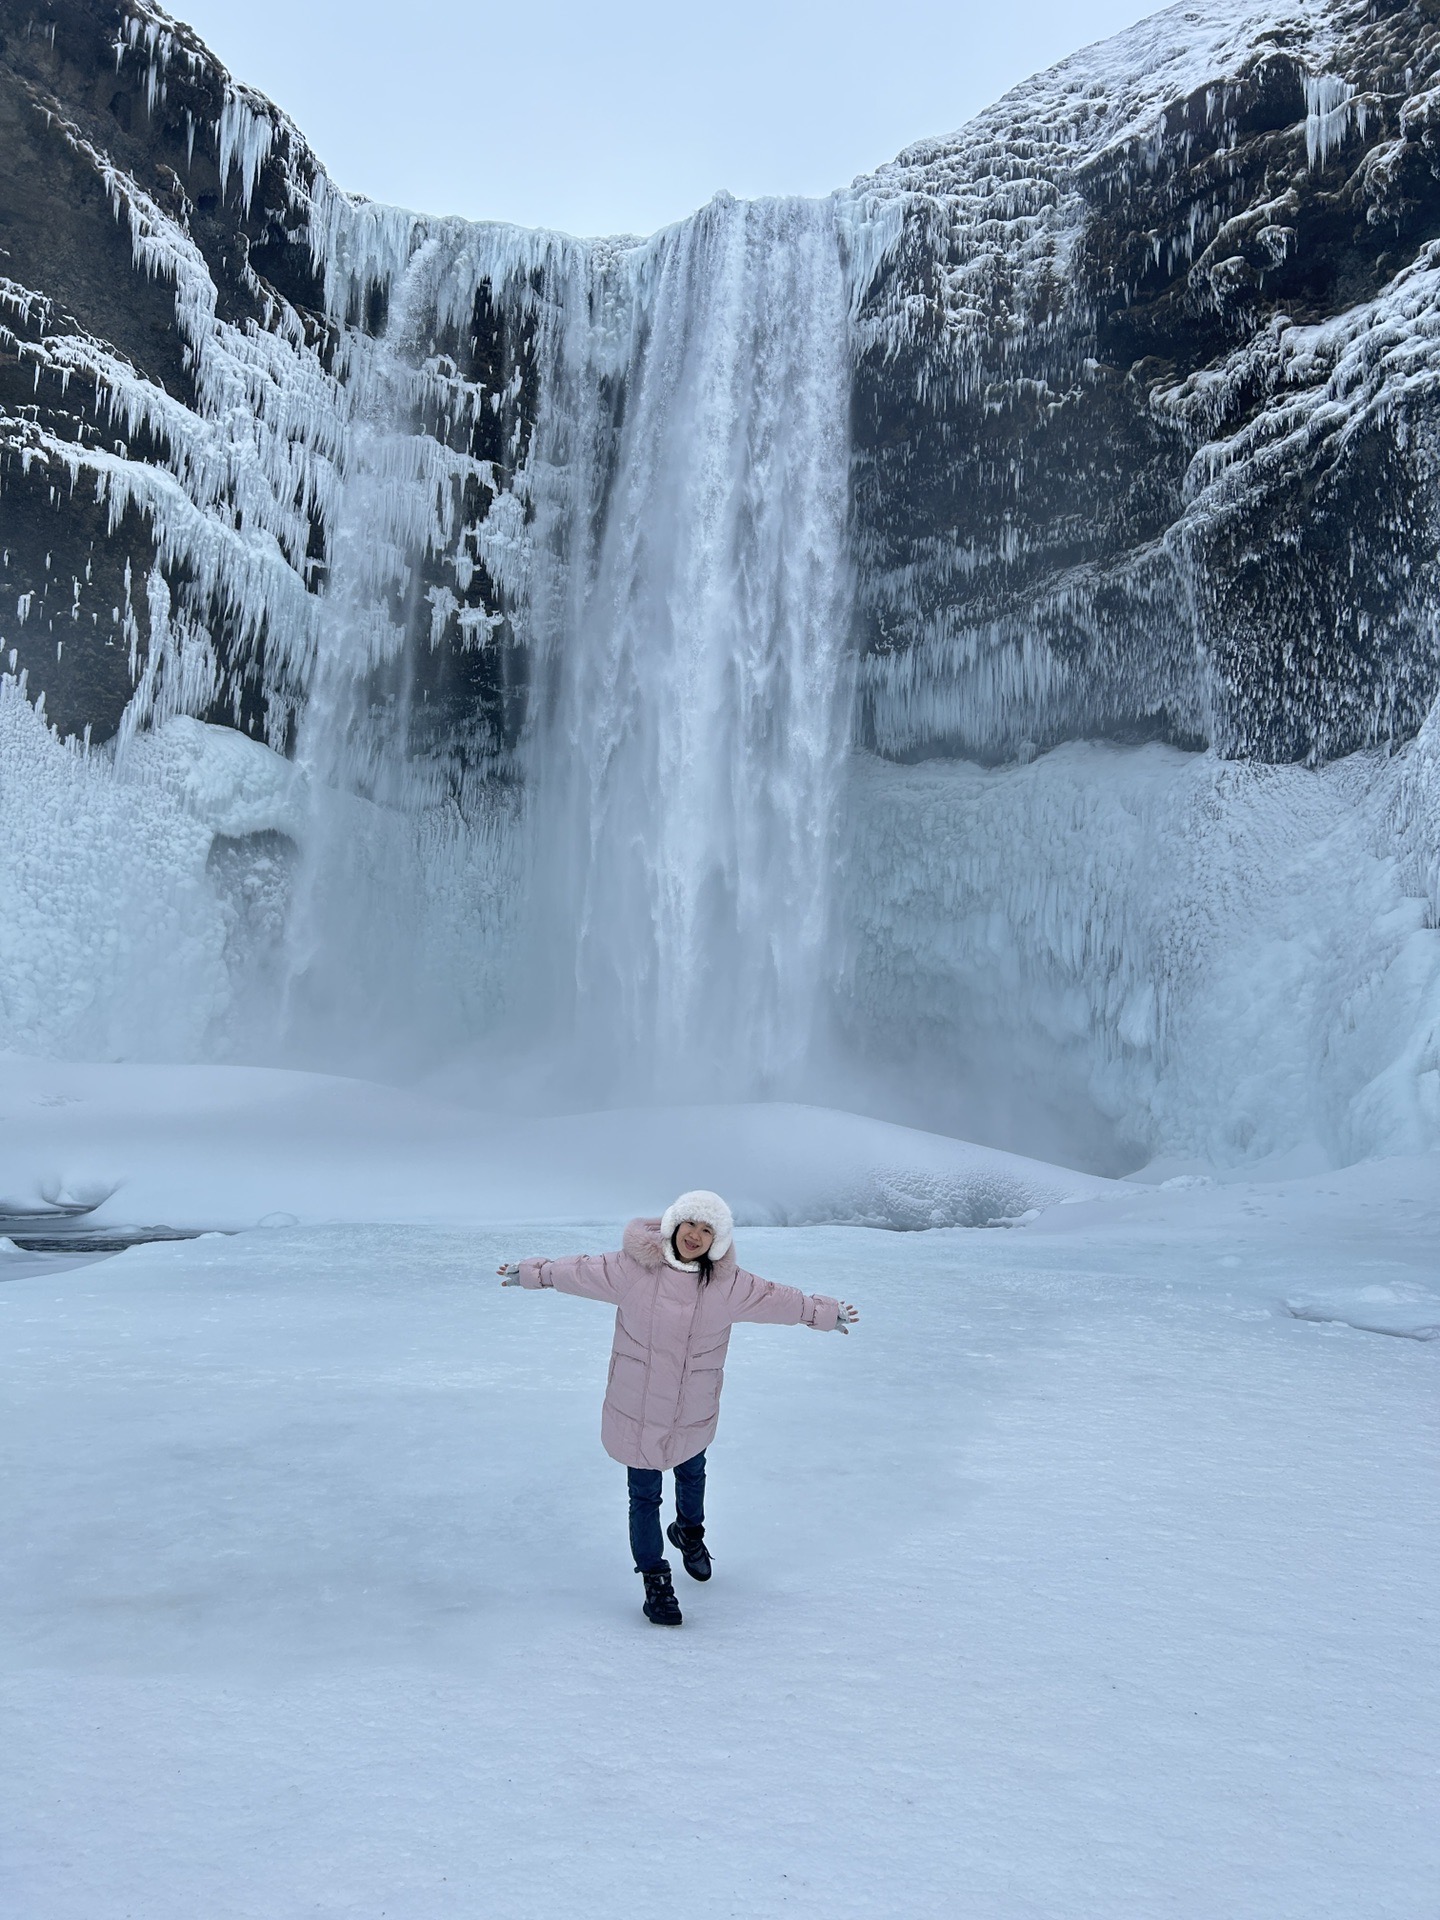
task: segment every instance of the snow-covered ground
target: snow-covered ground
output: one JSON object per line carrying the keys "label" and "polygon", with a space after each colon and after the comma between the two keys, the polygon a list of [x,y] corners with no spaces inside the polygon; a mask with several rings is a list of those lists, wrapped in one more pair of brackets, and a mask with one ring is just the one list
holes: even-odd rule
{"label": "snow-covered ground", "polygon": [[1272,1184],[1111,1185],[1009,1231],[748,1227],[741,1257],[761,1272],[856,1299],[864,1319],[849,1340],[775,1328],[737,1330],[711,1478],[712,1585],[681,1583],[685,1628],[662,1633],[643,1621],[625,1544],[623,1475],[597,1443],[611,1316],[595,1303],[500,1290],[492,1270],[505,1255],[615,1244],[620,1217],[457,1224],[304,1224],[139,1248],[82,1269],[25,1271],[0,1288],[5,1473],[3,1810],[6,1910],[31,1920],[290,1920],[292,1916],[626,1916],[655,1907],[698,1916],[898,1916],[1423,1920],[1440,1886],[1437,1477],[1440,1159],[1431,1155]]}

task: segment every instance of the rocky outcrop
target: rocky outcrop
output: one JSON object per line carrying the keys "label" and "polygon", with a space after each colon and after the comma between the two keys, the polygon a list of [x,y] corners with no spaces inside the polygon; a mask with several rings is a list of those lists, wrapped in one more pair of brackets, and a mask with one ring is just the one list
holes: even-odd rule
{"label": "rocky outcrop", "polygon": [[[314,163],[277,115],[253,119],[250,158],[232,151],[238,113],[251,110],[189,31],[119,6],[20,2],[0,10],[0,134],[7,162],[0,179],[0,408],[0,510],[3,514],[3,632],[18,666],[61,730],[114,733],[151,656],[151,623],[162,583],[173,600],[186,572],[177,555],[157,570],[157,534],[143,492],[113,484],[129,465],[165,461],[165,426],[196,411],[200,315],[178,313],[181,288],[165,245],[205,287],[216,321],[238,328],[266,321],[282,286],[312,313],[319,306],[307,249],[291,240],[290,170],[313,177]],[[228,717],[255,721],[244,697],[248,676],[231,644],[238,671]],[[254,137],[260,127],[270,138],[262,161]],[[231,503],[209,502],[218,521]],[[221,123],[229,137],[222,170]]]}
{"label": "rocky outcrop", "polygon": [[1440,684],[1437,467],[1440,427],[1440,10],[1429,0],[1267,5],[1175,8],[1015,90],[955,137],[913,149],[867,183],[879,265],[863,294],[856,399],[855,491],[869,733],[881,750],[910,756],[948,748],[992,759],[1076,734],[1159,739],[1269,760],[1320,759],[1414,734]]}
{"label": "rocky outcrop", "polygon": [[[364,342],[384,330],[387,284],[370,274],[362,246],[348,271],[338,263],[373,212],[334,190],[296,129],[268,102],[233,81],[191,32],[143,0],[2,0],[0,13],[0,536],[0,630],[5,656],[60,730],[103,738],[175,712],[197,713],[285,745],[314,674],[318,621],[342,523]],[[395,703],[394,641],[423,606],[433,642],[404,674],[408,720],[421,751],[481,752],[513,724],[513,669],[499,596],[480,564],[447,567],[523,440],[525,319],[496,312],[482,288],[468,311],[427,341],[434,378],[405,396],[412,426],[454,455],[432,526],[405,560],[410,601],[375,639],[372,700]],[[504,404],[447,411],[447,386],[458,380]],[[489,646],[473,645],[477,609]]]}

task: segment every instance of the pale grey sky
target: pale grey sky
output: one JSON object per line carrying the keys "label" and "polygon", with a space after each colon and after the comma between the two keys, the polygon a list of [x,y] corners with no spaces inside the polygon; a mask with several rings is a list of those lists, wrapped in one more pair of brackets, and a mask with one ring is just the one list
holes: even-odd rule
{"label": "pale grey sky", "polygon": [[555,227],[581,234],[650,231],[687,214],[723,187],[739,195],[826,192],[884,161],[915,139],[952,130],[1020,79],[1156,9],[1139,0],[891,0],[861,6],[856,0],[731,0],[722,8],[623,0],[601,7],[578,0],[331,0],[170,0],[237,76],[271,96],[297,121],[341,186],[426,211]]}

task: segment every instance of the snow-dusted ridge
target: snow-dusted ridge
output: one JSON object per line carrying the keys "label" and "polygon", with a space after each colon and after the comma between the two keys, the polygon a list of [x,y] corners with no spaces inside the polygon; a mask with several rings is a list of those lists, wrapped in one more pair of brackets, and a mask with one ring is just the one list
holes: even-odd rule
{"label": "snow-dusted ridge", "polygon": [[[1387,10],[1319,0],[1277,5],[1270,0],[1211,0],[1167,8],[1021,83],[956,133],[919,142],[854,185],[853,192],[885,201],[900,197],[909,210],[934,223],[941,312],[954,342],[1009,333],[1016,353],[1031,354],[1037,309],[1065,307],[1085,293],[1069,272],[1091,213],[1090,178],[1102,174],[1111,198],[1143,176],[1183,167],[1200,143],[1190,120],[1196,107],[1221,156],[1237,149],[1255,70],[1278,57],[1301,68],[1305,110],[1299,128],[1307,165],[1321,168],[1352,132],[1366,133],[1367,97],[1329,66],[1352,53],[1357,27]],[[1226,229],[1223,186],[1210,205],[1189,206],[1183,231],[1148,237],[1154,264],[1195,266]],[[866,324],[893,354],[922,315],[898,285]],[[1411,48],[1407,85],[1414,79],[1424,46]],[[1395,154],[1367,154],[1367,171]]]}

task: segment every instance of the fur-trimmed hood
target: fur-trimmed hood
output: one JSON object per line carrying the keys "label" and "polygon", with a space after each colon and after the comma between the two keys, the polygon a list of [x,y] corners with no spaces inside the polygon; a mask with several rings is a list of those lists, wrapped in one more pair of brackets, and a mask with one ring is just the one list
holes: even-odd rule
{"label": "fur-trimmed hood", "polygon": [[[697,1265],[677,1263],[670,1255],[662,1218],[637,1218],[630,1221],[625,1228],[622,1243],[625,1253],[647,1268],[669,1267],[688,1272],[697,1271]],[[714,1276],[728,1275],[734,1271],[736,1264],[733,1244],[718,1258],[712,1258],[712,1272]]]}

